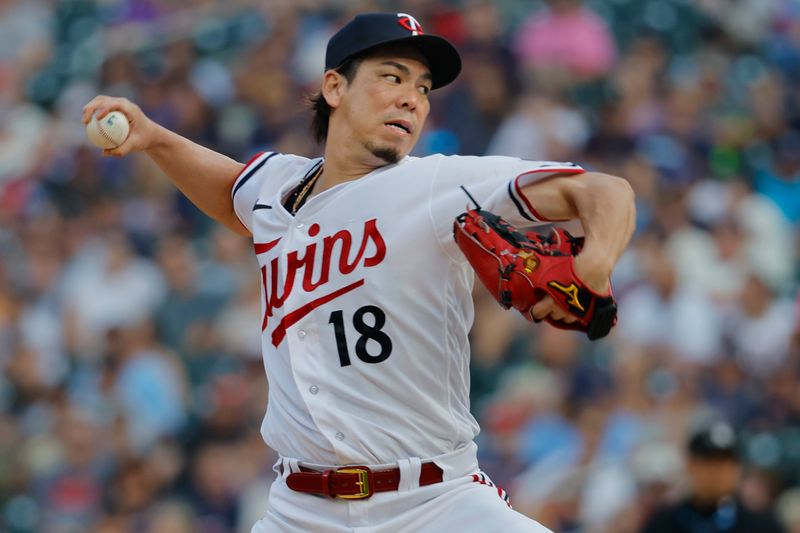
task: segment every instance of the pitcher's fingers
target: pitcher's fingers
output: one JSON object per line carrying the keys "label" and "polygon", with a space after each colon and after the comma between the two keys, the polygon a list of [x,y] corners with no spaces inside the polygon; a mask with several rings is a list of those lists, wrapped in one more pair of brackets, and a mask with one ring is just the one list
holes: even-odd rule
{"label": "pitcher's fingers", "polygon": [[558,321],[562,321],[566,318],[566,314],[557,306],[553,305],[548,316],[552,319]]}
{"label": "pitcher's fingers", "polygon": [[103,109],[105,105],[111,97],[103,95],[96,96],[89,102],[83,107],[83,112],[82,119],[84,124],[87,124],[90,120],[93,114],[97,114],[99,110]]}
{"label": "pitcher's fingers", "polygon": [[530,314],[532,318],[536,321],[540,321],[544,319],[552,311],[553,301],[551,297],[547,296],[536,303],[530,310]]}
{"label": "pitcher's fingers", "polygon": [[93,99],[91,102],[84,106],[82,116],[82,122],[84,125],[88,124],[91,118],[95,111],[95,106],[97,105]]}
{"label": "pitcher's fingers", "polygon": [[552,309],[550,313],[550,317],[556,320],[566,323],[573,323],[578,320],[575,316],[558,306],[554,301],[553,304]]}
{"label": "pitcher's fingers", "polygon": [[120,111],[130,118],[133,113],[133,104],[124,98],[118,97],[112,97],[101,95],[96,97],[84,107],[83,120],[84,118],[84,124],[88,123],[93,113],[99,121],[111,111]]}
{"label": "pitcher's fingers", "polygon": [[126,146],[128,139],[118,146],[114,148],[106,149],[103,151],[104,155],[115,157],[122,157],[126,155],[130,152],[130,145]]}
{"label": "pitcher's fingers", "polygon": [[573,323],[579,320],[578,319],[578,318],[568,313],[565,313],[563,317],[559,319],[563,322],[568,323]]}

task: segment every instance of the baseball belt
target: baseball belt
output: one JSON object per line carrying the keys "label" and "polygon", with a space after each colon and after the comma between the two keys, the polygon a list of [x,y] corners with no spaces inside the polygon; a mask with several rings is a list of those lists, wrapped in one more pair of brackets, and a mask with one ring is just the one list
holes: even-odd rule
{"label": "baseball belt", "polygon": [[[287,486],[294,491],[348,499],[363,499],[368,498],[377,492],[393,491],[398,489],[400,483],[401,473],[399,468],[380,470],[372,470],[365,466],[349,466],[321,472],[300,466],[301,471],[289,474],[286,479]],[[418,485],[423,486],[443,482],[443,470],[432,462],[422,463]]]}

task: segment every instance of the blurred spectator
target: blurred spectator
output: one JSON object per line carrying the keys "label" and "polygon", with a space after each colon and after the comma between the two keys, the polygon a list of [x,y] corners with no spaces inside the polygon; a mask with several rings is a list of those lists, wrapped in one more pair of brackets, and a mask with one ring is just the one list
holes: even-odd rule
{"label": "blurred spectator", "polygon": [[486,150],[486,154],[512,156],[526,159],[541,160],[568,161],[574,159],[588,139],[589,131],[585,118],[575,110],[544,95],[525,93],[518,99],[516,111],[505,121],[500,126]]}
{"label": "blurred spectator", "polygon": [[116,355],[120,359],[109,362],[116,370],[112,378],[114,399],[119,403],[121,413],[129,423],[129,432],[128,437],[134,450],[147,450],[162,436],[176,435],[181,429],[186,420],[185,409],[187,385],[183,370],[179,365],[178,359],[155,343],[152,325],[148,323],[121,330],[122,339],[120,352]]}
{"label": "blurred spectator", "polygon": [[197,513],[197,531],[205,533],[214,533],[233,530],[236,526],[237,505],[234,489],[238,488],[232,485],[230,473],[235,470],[236,449],[233,443],[220,442],[204,442],[194,455],[194,461],[191,467],[191,472],[194,490],[191,496],[192,504]]}
{"label": "blurred spectator", "polygon": [[226,351],[232,354],[252,360],[261,360],[261,322],[260,316],[261,293],[259,281],[253,276],[250,283],[244,284],[232,298],[231,303],[218,318],[216,322],[217,333]]}
{"label": "blurred spectator", "polygon": [[[498,63],[496,58],[480,52],[476,52],[471,55],[465,54],[463,58],[464,68],[457,83],[449,90],[449,97],[441,104],[440,114],[434,114],[433,122],[455,135],[457,142],[452,146],[446,146],[444,151],[469,155],[477,155],[485,153],[492,137],[513,104],[513,88],[510,81],[506,78],[502,63]],[[429,144],[423,139],[422,149],[428,148]]]}
{"label": "blurred spectator", "polygon": [[709,369],[709,375],[701,384],[703,396],[710,407],[721,413],[738,427],[745,427],[758,417],[763,401],[763,391],[759,391],[761,383],[751,380],[745,370],[732,355],[728,354]]}
{"label": "blurred spectator", "polygon": [[520,59],[523,69],[536,75],[538,80],[544,77],[559,79],[569,82],[594,79],[608,73],[616,58],[616,45],[607,25],[601,18],[584,6],[582,0],[548,0],[548,9],[533,13],[523,24],[515,37],[515,49]]}
{"label": "blurred spectator", "polygon": [[769,32],[772,21],[777,17],[781,2],[777,0],[744,0],[733,4],[718,0],[700,0],[697,6],[723,27],[728,35],[747,44],[755,44],[761,41]]}
{"label": "blurred spectator", "polygon": [[677,500],[680,495],[681,485],[683,481],[684,459],[679,447],[665,442],[653,441],[645,444],[638,449],[632,460],[632,467],[638,490],[635,501],[623,515],[627,513],[631,531],[636,531],[646,518],[650,517],[653,513]]}
{"label": "blurred spectator", "polygon": [[484,402],[494,396],[507,369],[526,360],[526,354],[514,345],[519,342],[514,336],[521,320],[525,320],[504,312],[491,295],[482,285],[475,285],[473,292],[476,310],[485,320],[475,324],[470,334],[472,355],[471,368],[471,401],[474,412],[480,413],[484,406]]}
{"label": "blurred spectator", "polygon": [[667,254],[654,238],[640,240],[637,247],[646,282],[621,296],[619,304],[620,310],[619,336],[631,343],[654,350],[665,358],[696,365],[707,365],[719,357],[721,328],[719,317],[713,312],[712,302],[703,294],[682,283],[676,272],[673,256]]}
{"label": "blurred spectator", "polygon": [[[51,26],[53,22],[53,11],[45,2],[35,1],[20,3],[9,0],[3,0],[0,4],[0,32],[0,62],[17,66],[32,66],[27,63],[34,60],[37,54],[45,51],[52,41]],[[26,75],[31,72],[23,71]]]}
{"label": "blurred spectator", "polygon": [[[52,463],[52,468],[43,468],[31,481],[41,515],[39,526],[42,531],[66,532],[87,529],[101,509],[105,495],[104,483],[108,468],[106,452],[99,436],[99,429],[91,420],[88,414],[67,406],[61,406],[56,431],[57,447],[54,451],[59,458]],[[49,451],[41,446],[28,452],[28,461],[39,462],[44,458],[38,456]]]}
{"label": "blurred spectator", "polygon": [[110,481],[109,491],[106,496],[107,500],[106,506],[109,511],[109,517],[126,523],[125,530],[138,530],[142,528],[144,520],[144,511],[151,505],[155,503],[155,486],[144,462],[138,459],[130,459],[117,466],[114,477]]}
{"label": "blurred spectator", "polygon": [[742,180],[733,182],[703,181],[692,186],[686,198],[686,208],[690,219],[696,223],[695,227],[686,226],[674,232],[668,245],[679,261],[682,278],[710,295],[716,301],[722,303],[736,301],[738,292],[750,272],[754,272],[775,291],[782,292],[791,286],[794,273],[795,247],[793,241],[791,224],[783,217],[775,203],[761,194],[755,193]]}
{"label": "blurred spectator", "polygon": [[796,225],[800,218],[800,133],[792,132],[778,140],[774,153],[774,163],[758,171],[755,176],[755,186],[757,190],[774,201],[781,209],[787,219]]}
{"label": "blurred spectator", "polygon": [[304,98],[318,86],[324,45],[333,28],[361,10],[413,12],[430,32],[445,34],[461,49],[465,68],[459,80],[439,93],[416,153],[504,154],[535,159],[563,159],[628,178],[637,193],[637,237],[613,276],[621,315],[615,333],[601,343],[529,322],[497,305],[482,287],[476,287],[471,369],[472,411],[481,423],[481,462],[495,483],[508,489],[514,505],[559,532],[633,533],[661,506],[674,505],[684,488],[682,445],[691,417],[711,409],[725,415],[742,440],[739,462],[687,460],[698,487],[721,491],[721,483],[702,483],[702,472],[740,472],[740,503],[776,513],[788,531],[800,531],[797,507],[800,477],[800,315],[798,248],[800,241],[800,10],[794,1],[760,0],[721,1],[543,0],[257,1],[0,1],[0,369],[0,530],[16,533],[92,531],[100,532],[247,531],[264,510],[275,458],[256,431],[268,401],[260,334],[262,290],[250,242],[215,225],[182,197],[146,156],[109,158],[87,144],[80,118],[82,106],[97,93],[130,97],[158,122],[243,162],[264,149],[314,156],[321,150],[309,135]]}
{"label": "blurred spectator", "polygon": [[2,120],[0,128],[0,185],[4,186],[28,176],[40,162],[36,156],[48,135],[48,115],[40,108],[24,101],[19,96],[20,86],[24,80],[19,79],[20,73],[14,70],[4,70],[0,64],[0,95],[9,95],[0,97],[0,116]]}
{"label": "blurred spectator", "polygon": [[157,254],[158,263],[166,278],[167,286],[167,294],[156,313],[156,322],[159,336],[167,346],[176,351],[183,353],[188,349],[188,332],[194,324],[209,322],[221,307],[227,294],[218,295],[202,290],[202,283],[197,274],[199,259],[185,239],[175,235],[163,239],[158,247]]}
{"label": "blurred spectator", "polygon": [[769,285],[756,275],[751,274],[745,282],[738,299],[740,303],[731,313],[727,320],[726,329],[726,339],[732,356],[736,357],[740,365],[747,374],[754,378],[769,380],[778,372],[786,369],[790,353],[790,345],[794,328],[793,301],[778,298]]}
{"label": "blurred spectator", "polygon": [[136,256],[126,236],[119,232],[112,232],[104,237],[88,243],[73,259],[68,267],[64,282],[66,314],[66,336],[69,348],[85,357],[97,356],[103,333],[113,327],[124,327],[138,324],[147,319],[164,297],[164,283],[162,274],[150,260]]}
{"label": "blurred spectator", "polygon": [[517,67],[517,59],[509,44],[508,36],[504,32],[502,21],[501,11],[497,4],[488,0],[467,0],[464,7],[463,16],[464,33],[463,40],[459,47],[462,54],[483,58],[499,66],[502,83],[508,87],[510,96],[516,95],[519,84],[519,75]]}
{"label": "blurred spectator", "polygon": [[191,533],[197,531],[196,522],[192,508],[187,504],[180,502],[168,502],[160,503],[152,509],[147,519],[147,523],[145,531],[149,533]]}
{"label": "blurred spectator", "polygon": [[689,494],[684,501],[657,512],[642,529],[642,533],[691,533],[705,531],[714,531],[778,533],[784,531],[772,515],[751,511],[735,498],[741,472],[738,445],[735,429],[724,421],[716,421],[696,431],[689,439],[687,472],[690,479]]}
{"label": "blurred spectator", "polygon": [[49,234],[51,230],[56,235],[59,221],[56,217],[49,218],[41,217],[35,224],[28,227],[25,243],[26,251],[25,258],[21,261],[28,274],[28,278],[24,288],[25,297],[19,311],[18,326],[21,344],[33,352],[43,384],[53,386],[61,382],[66,376],[68,364],[62,329],[60,324],[62,307],[60,277],[63,267],[62,252]]}
{"label": "blurred spectator", "polygon": [[787,491],[782,495],[776,505],[777,513],[784,528],[787,533],[796,533],[800,532],[800,489],[795,488]]}

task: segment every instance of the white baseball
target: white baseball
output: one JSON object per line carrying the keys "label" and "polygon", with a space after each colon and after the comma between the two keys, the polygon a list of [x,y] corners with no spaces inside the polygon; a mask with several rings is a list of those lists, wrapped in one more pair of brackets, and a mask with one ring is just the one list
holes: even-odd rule
{"label": "white baseball", "polygon": [[98,121],[94,114],[86,126],[86,131],[88,139],[95,145],[104,149],[110,149],[115,148],[125,141],[130,131],[129,123],[126,115],[119,111],[111,111]]}

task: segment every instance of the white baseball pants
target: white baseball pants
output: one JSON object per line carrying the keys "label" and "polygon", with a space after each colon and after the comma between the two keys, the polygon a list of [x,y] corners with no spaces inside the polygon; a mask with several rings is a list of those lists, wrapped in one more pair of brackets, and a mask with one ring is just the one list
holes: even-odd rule
{"label": "white baseball pants", "polygon": [[[400,490],[377,493],[364,500],[337,499],[292,491],[283,480],[292,471],[297,471],[297,460],[282,458],[276,465],[276,471],[281,473],[271,487],[267,514],[252,527],[252,533],[459,533],[463,532],[498,533],[530,532],[535,533],[553,533],[542,525],[512,509],[503,490],[497,487],[477,469],[474,444],[460,451],[433,459],[444,471],[444,482],[418,487],[420,459],[405,459],[393,465],[374,466],[374,469],[399,467],[401,471]],[[326,467],[319,465],[305,465],[322,471]]]}

